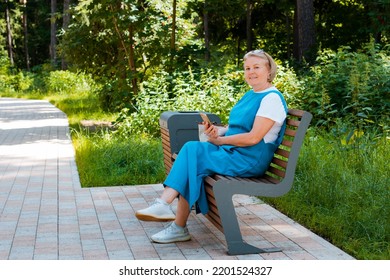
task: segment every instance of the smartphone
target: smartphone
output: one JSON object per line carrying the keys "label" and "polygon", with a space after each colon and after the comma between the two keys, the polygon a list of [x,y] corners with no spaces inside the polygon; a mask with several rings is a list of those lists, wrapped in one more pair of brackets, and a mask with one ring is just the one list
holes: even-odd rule
{"label": "smartphone", "polygon": [[208,125],[212,125],[212,123],[208,117],[205,113],[200,113],[200,115],[204,122],[210,124]]}

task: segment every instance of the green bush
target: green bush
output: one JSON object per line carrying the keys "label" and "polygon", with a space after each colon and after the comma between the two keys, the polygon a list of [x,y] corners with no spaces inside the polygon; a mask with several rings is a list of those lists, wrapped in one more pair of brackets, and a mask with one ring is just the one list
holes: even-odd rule
{"label": "green bush", "polygon": [[[209,70],[203,70],[196,72],[189,69],[188,71],[175,73],[172,76],[165,72],[161,72],[142,83],[141,89],[136,100],[137,108],[132,112],[128,108],[121,111],[117,124],[119,128],[118,133],[122,135],[126,134],[130,135],[142,133],[157,136],[159,135],[159,126],[158,121],[162,112],[167,111],[204,111],[213,113],[218,115],[223,123],[226,123],[231,109],[241,96],[249,89],[244,80],[242,70],[223,74]],[[274,84],[285,94],[288,103],[294,106],[298,104],[296,97],[301,89],[301,84],[294,72],[291,68],[281,66]]]}
{"label": "green bush", "polygon": [[24,92],[28,90],[32,85],[34,80],[34,76],[32,73],[20,71],[14,73],[14,72],[9,62],[8,58],[4,56],[0,56],[0,90],[8,92]]}
{"label": "green bush", "polygon": [[95,83],[92,78],[88,75],[81,73],[75,73],[68,71],[57,70],[59,71],[53,71],[49,72],[49,73],[45,79],[46,89],[49,92],[63,93],[76,94],[80,94],[87,93],[94,90],[95,86]]}
{"label": "green bush", "polygon": [[390,62],[390,56],[384,51],[378,51],[373,45],[369,45],[360,52],[352,52],[346,47],[340,48],[337,52],[325,50],[319,54],[316,65],[312,67],[310,73],[303,77],[305,85],[305,89],[298,98],[300,100],[302,108],[313,113],[314,115],[315,124],[328,128],[333,126],[339,119],[348,120],[356,129],[362,129],[373,126],[378,126],[384,130],[388,129],[390,102]]}

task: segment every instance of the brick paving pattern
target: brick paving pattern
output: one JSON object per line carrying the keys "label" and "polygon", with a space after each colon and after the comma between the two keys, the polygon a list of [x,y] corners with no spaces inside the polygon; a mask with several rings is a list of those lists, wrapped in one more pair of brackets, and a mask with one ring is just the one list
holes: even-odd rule
{"label": "brick paving pattern", "polygon": [[173,244],[154,244],[148,237],[164,227],[164,223],[138,221],[133,214],[136,210],[147,206],[163,191],[162,184],[116,187],[81,188],[78,174],[66,115],[47,101],[4,98],[0,98],[0,260],[116,260],[177,260],[239,259],[300,260],[310,259],[319,260],[350,260],[352,257],[269,206],[254,198],[245,196],[235,196],[235,203],[244,239],[251,244],[266,247],[276,246],[282,248],[284,252],[265,254],[256,254],[237,256],[226,255],[226,244],[223,235],[201,215],[191,214],[188,225],[192,237],[192,241]]}

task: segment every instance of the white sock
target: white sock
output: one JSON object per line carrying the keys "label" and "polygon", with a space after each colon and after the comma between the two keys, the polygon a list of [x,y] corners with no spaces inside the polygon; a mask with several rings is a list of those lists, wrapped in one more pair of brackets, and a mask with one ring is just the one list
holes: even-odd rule
{"label": "white sock", "polygon": [[167,206],[171,205],[170,204],[163,200],[159,198],[157,198],[156,201],[158,201],[158,202]]}
{"label": "white sock", "polygon": [[178,225],[174,222],[172,222],[172,224],[175,228],[183,230],[185,227],[182,227]]}

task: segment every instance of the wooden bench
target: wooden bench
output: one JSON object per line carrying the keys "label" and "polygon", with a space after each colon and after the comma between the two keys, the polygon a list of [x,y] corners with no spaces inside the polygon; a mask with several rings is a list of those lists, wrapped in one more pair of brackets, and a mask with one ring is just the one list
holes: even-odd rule
{"label": "wooden bench", "polygon": [[[268,197],[278,197],[287,193],[292,187],[300,150],[308,127],[312,118],[311,114],[301,110],[293,109],[289,109],[287,119],[287,126],[283,141],[275,153],[274,157],[267,171],[262,177],[254,178],[244,178],[224,176],[217,174],[205,178],[205,187],[210,211],[206,216],[210,222],[214,224],[225,236],[229,255],[238,255],[245,254],[277,252],[282,251],[278,248],[258,248],[243,241],[239,225],[233,203],[233,195],[239,194]],[[169,135],[166,130],[161,129],[164,154],[164,161],[167,173],[168,173],[175,159],[176,155],[170,152]]]}

